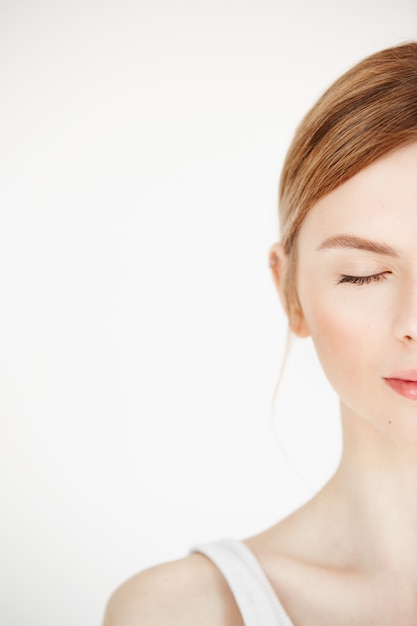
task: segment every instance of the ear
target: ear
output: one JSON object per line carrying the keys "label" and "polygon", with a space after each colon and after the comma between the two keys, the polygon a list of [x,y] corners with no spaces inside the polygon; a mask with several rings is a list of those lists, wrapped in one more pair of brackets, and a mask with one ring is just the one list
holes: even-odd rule
{"label": "ear", "polygon": [[275,243],[271,249],[269,257],[269,264],[271,268],[273,279],[275,284],[283,307],[287,315],[291,329],[298,337],[307,337],[310,333],[295,288],[290,289],[287,283],[288,262],[288,257],[281,243]]}

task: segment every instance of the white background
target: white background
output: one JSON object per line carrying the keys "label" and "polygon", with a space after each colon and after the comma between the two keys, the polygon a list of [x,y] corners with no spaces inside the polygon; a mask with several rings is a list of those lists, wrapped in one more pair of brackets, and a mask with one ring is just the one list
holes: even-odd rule
{"label": "white background", "polygon": [[288,463],[271,433],[270,405],[285,344],[286,326],[267,268],[268,247],[277,239],[276,203],[279,168],[297,122],[327,85],[360,58],[381,48],[417,37],[417,5],[414,0],[322,1],[244,0],[40,1],[2,0],[0,4],[0,477],[1,494],[0,537],[0,623],[9,626],[83,626],[100,624],[107,596],[124,579],[156,562],[184,556],[193,544],[229,536],[239,538],[261,531],[310,497],[334,470],[340,449],[337,403],[323,379],[308,341],[295,342],[275,405],[276,432],[290,459]]}

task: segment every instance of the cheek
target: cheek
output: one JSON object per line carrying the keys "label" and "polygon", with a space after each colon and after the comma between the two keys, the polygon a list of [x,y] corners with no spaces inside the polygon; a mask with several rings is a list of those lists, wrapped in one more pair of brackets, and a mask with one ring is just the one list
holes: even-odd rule
{"label": "cheek", "polygon": [[339,395],[343,395],[343,391],[353,379],[361,379],[369,355],[372,333],[363,329],[363,316],[359,315],[357,310],[353,312],[346,307],[335,306],[335,302],[326,302],[322,300],[309,303],[305,311],[305,315],[312,339],[325,374]]}

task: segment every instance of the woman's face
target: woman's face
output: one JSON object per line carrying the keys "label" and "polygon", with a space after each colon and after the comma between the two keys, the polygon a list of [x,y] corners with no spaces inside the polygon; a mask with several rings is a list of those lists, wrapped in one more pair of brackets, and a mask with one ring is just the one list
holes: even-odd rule
{"label": "woman's face", "polygon": [[340,397],[343,411],[357,415],[394,440],[417,444],[417,141],[394,151],[363,170],[317,203],[307,215],[299,232],[298,247],[297,289],[305,321],[328,379]]}

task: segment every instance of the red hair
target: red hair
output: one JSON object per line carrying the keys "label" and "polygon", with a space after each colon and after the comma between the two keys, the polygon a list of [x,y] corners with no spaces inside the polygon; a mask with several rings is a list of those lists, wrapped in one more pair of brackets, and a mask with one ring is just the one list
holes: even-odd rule
{"label": "red hair", "polygon": [[417,42],[411,42],[377,52],[363,60],[340,77],[323,95],[303,119],[296,132],[287,154],[281,175],[279,196],[281,233],[283,246],[290,259],[287,281],[287,297],[294,293],[295,244],[300,227],[307,213],[317,201],[379,158],[403,144],[417,140]]}

